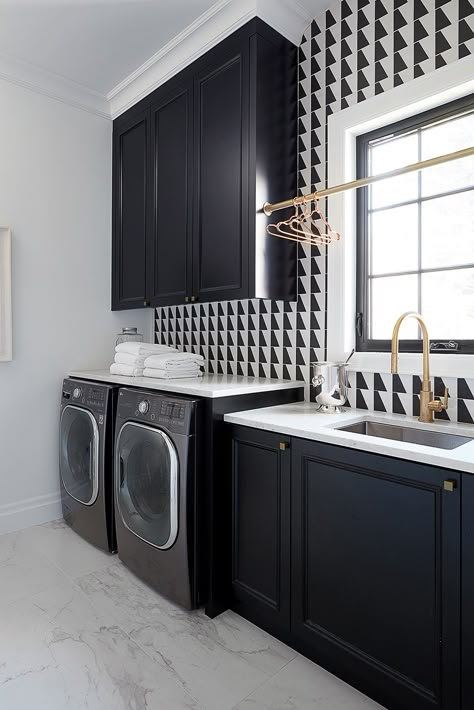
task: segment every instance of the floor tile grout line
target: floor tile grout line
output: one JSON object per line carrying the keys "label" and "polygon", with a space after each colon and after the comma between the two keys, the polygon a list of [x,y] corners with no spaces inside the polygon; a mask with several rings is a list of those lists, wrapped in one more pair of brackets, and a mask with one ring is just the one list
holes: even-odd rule
{"label": "floor tile grout line", "polygon": [[245,701],[249,698],[261,688],[263,687],[282,672],[288,665],[298,658],[299,654],[295,651],[295,656],[287,661],[279,670],[274,673],[270,674],[249,693],[244,697],[239,700],[237,704],[234,704],[230,710],[235,710],[239,704]]}

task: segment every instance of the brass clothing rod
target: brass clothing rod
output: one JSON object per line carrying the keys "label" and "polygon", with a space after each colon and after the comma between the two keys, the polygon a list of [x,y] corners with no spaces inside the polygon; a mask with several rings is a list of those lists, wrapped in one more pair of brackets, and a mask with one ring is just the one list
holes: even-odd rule
{"label": "brass clothing rod", "polygon": [[333,194],[363,187],[382,180],[391,178],[406,174],[414,171],[423,170],[427,168],[474,155],[474,146],[439,156],[412,164],[384,173],[364,178],[357,179],[349,182],[301,196],[273,204],[265,203],[263,207],[264,213],[269,216],[276,211],[309,203],[313,201]]}

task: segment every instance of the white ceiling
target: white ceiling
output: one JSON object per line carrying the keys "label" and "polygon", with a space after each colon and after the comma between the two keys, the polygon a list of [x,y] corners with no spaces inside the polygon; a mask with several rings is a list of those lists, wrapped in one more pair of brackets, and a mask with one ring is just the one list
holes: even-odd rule
{"label": "white ceiling", "polygon": [[115,117],[241,25],[257,15],[297,44],[305,27],[330,4],[332,0],[0,0],[0,78],[40,92],[106,117]]}
{"label": "white ceiling", "polygon": [[216,0],[0,0],[0,52],[64,77],[102,94],[106,94],[213,5]]}

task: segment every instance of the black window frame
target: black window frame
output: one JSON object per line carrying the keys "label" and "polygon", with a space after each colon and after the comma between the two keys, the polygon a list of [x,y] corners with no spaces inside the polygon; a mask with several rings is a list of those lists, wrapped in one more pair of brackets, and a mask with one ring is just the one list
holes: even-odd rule
{"label": "black window frame", "polygon": [[[356,205],[356,323],[356,352],[391,352],[391,340],[369,339],[368,334],[368,294],[369,286],[368,263],[369,236],[368,227],[368,204],[369,188],[365,187],[357,190]],[[368,146],[370,142],[391,135],[403,134],[410,130],[417,130],[436,120],[448,118],[470,108],[474,110],[474,94],[470,94],[452,102],[360,135],[356,138],[356,166],[357,178],[366,177],[368,168]],[[431,353],[474,354],[474,339],[454,341],[459,345],[457,350],[436,346],[436,344],[448,342],[450,339],[431,339]],[[422,352],[422,339],[400,339],[400,352]],[[446,194],[455,194],[456,191],[451,191]]]}

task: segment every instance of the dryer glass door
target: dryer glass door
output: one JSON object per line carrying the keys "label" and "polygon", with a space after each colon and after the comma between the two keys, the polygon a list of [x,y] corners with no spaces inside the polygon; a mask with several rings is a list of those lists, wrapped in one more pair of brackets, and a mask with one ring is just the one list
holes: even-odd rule
{"label": "dryer glass door", "polygon": [[92,505],[97,498],[99,485],[98,459],[99,455],[99,433],[97,423],[93,415],[87,410],[69,404],[62,411],[60,426],[60,473],[64,487],[69,495],[85,505]]}
{"label": "dryer glass door", "polygon": [[138,423],[128,422],[122,426],[117,439],[116,454],[116,495],[118,511],[123,522],[129,530],[142,539],[160,549],[168,549],[174,544],[178,531],[178,457],[174,444],[165,432]]}

